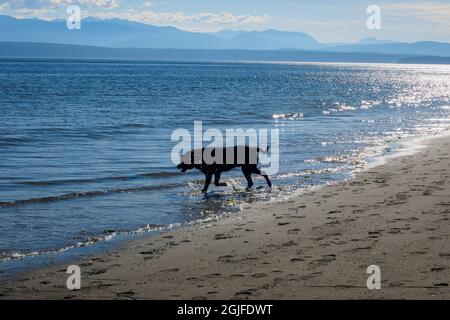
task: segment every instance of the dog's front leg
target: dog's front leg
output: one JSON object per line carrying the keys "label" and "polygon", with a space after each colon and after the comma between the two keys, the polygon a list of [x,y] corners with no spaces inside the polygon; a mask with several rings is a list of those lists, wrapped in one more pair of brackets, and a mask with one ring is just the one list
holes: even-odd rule
{"label": "dog's front leg", "polygon": [[225,183],[220,183],[221,173],[222,172],[216,172],[214,173],[215,179],[215,186],[227,186],[227,184]]}
{"label": "dog's front leg", "polygon": [[210,173],[206,173],[205,176],[205,181],[204,186],[202,190],[203,193],[206,193],[211,182],[212,178],[212,174]]}

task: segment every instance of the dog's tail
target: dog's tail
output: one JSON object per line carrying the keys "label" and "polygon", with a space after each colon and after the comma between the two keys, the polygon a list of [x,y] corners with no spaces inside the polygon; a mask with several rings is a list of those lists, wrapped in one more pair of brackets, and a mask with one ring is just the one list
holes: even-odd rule
{"label": "dog's tail", "polygon": [[258,147],[257,148],[257,152],[260,153],[268,153],[269,151],[270,146],[266,146],[268,147],[266,149]]}

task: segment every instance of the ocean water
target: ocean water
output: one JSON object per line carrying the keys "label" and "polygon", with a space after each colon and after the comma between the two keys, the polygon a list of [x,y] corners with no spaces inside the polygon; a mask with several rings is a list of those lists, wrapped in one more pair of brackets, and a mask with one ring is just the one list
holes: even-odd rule
{"label": "ocean water", "polygon": [[[46,254],[77,248],[77,252],[120,236],[168,228],[226,213],[237,215],[244,204],[256,201],[270,201],[300,189],[348,178],[356,168],[364,167],[367,157],[389,153],[398,139],[441,132],[450,125],[450,66],[421,65],[259,63],[212,63],[32,61],[4,61],[0,63],[0,270],[21,269],[21,261],[29,261]],[[204,177],[198,172],[179,173],[169,157],[175,144],[170,135],[177,128],[193,129],[193,122],[201,119],[205,128],[253,128],[280,129],[280,170],[272,179],[274,187],[268,190],[263,179],[255,179],[255,189],[246,193],[244,180],[239,169],[224,174],[222,179],[229,187],[212,187],[206,196],[200,193]]]}

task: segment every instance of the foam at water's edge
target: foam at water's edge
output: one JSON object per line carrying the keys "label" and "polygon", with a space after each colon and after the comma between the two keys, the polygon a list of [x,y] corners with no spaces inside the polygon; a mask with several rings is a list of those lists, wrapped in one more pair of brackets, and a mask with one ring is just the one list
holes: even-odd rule
{"label": "foam at water's edge", "polygon": [[427,147],[426,142],[432,139],[437,139],[441,138],[450,137],[450,127],[438,133],[431,134],[427,134],[411,137],[400,139],[396,142],[396,151],[388,154],[382,154],[371,158],[371,161],[368,161],[366,165],[359,171],[364,171],[372,169],[378,166],[383,165],[388,161],[396,158],[406,156],[413,155],[419,152]]}
{"label": "foam at water's edge", "polygon": [[299,112],[300,113],[296,113],[278,114],[273,114],[272,117],[273,119],[277,119],[294,120],[303,120],[304,118],[304,114]]}
{"label": "foam at water's edge", "polygon": [[91,237],[87,240],[83,242],[78,242],[77,244],[54,250],[36,251],[25,253],[12,252],[0,258],[0,263],[27,258],[48,255],[46,256],[56,255],[77,248],[89,247],[101,241],[106,242],[116,239],[120,237],[124,239],[143,234],[156,232],[158,233],[167,232],[173,229],[185,226],[190,226],[213,222],[228,215],[225,212],[221,214],[212,214],[205,218],[195,219],[190,221],[160,225],[147,225],[134,230],[119,232],[120,231],[108,232],[107,235]]}
{"label": "foam at water's edge", "polygon": [[[388,143],[391,138],[386,138],[380,145],[375,148],[371,148],[375,153],[368,154],[362,151],[359,156],[360,160],[356,162],[363,164],[359,166],[355,166],[349,179],[330,181],[323,184],[309,186],[305,188],[301,188],[287,195],[282,195],[276,198],[271,199],[271,201],[279,202],[288,201],[305,193],[315,191],[329,185],[335,185],[351,179],[358,173],[366,171],[385,164],[389,160],[397,158],[416,154],[427,147],[426,142],[432,139],[438,139],[448,137],[450,138],[450,124],[445,128],[441,128],[440,132],[418,134],[413,136],[407,135],[403,137],[400,137]],[[393,152],[391,148],[393,144],[397,145]],[[387,147],[389,150],[388,154],[385,152]]]}

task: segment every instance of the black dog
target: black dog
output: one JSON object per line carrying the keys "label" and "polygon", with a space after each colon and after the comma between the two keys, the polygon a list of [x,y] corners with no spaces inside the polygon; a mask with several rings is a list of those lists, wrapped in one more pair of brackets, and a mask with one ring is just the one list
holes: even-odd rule
{"label": "black dog", "polygon": [[229,148],[206,148],[193,150],[188,152],[182,157],[181,162],[177,167],[182,172],[196,168],[205,174],[205,183],[202,192],[206,193],[213,176],[215,176],[215,186],[226,186],[226,183],[220,183],[221,173],[228,171],[236,167],[241,167],[243,173],[248,183],[247,189],[249,189],[253,186],[253,182],[251,178],[252,173],[262,175],[265,179],[269,187],[273,186],[267,175],[263,174],[257,167],[258,163],[258,152],[268,152],[259,148],[245,146],[237,146]]}

